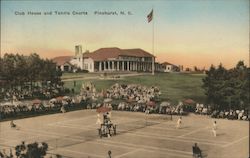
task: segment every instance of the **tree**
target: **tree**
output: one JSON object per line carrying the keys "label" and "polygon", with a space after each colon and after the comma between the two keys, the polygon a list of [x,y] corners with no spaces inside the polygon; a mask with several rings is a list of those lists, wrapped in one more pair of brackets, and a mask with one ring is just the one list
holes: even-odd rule
{"label": "tree", "polygon": [[62,82],[60,78],[62,74],[60,71],[56,70],[56,64],[51,60],[45,59],[41,59],[38,54],[34,53],[28,56],[27,56],[16,54],[17,55],[11,54],[5,54],[3,58],[0,58],[0,76],[2,79],[3,77],[6,82],[6,88],[16,89],[15,90],[20,88],[22,90],[23,86],[29,84],[30,89],[29,89],[32,93],[33,91],[34,83],[50,83],[50,86],[55,86]]}
{"label": "tree", "polygon": [[243,61],[239,61],[235,68],[228,70],[227,70],[220,64],[217,69],[212,65],[209,70],[206,73],[207,76],[203,79],[203,88],[205,89],[205,93],[207,96],[207,101],[212,104],[214,105],[218,105],[220,106],[216,108],[223,109],[242,109],[246,108],[249,103],[248,101],[249,97],[249,69],[245,66]]}

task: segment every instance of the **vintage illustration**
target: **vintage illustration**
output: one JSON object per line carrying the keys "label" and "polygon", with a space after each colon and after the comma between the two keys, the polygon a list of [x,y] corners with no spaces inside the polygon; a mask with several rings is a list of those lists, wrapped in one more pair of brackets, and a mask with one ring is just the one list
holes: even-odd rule
{"label": "vintage illustration", "polygon": [[192,0],[139,0],[135,1],[129,0],[114,1],[108,0],[101,1],[97,0],[1,0],[1,27],[0,74],[0,158],[193,158],[249,158],[249,76],[250,72],[249,63],[249,1],[208,0],[204,1]]}

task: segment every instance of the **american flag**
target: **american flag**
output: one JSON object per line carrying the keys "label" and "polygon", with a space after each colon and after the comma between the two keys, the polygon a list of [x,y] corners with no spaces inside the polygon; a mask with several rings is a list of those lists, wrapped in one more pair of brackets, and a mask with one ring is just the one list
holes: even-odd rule
{"label": "american flag", "polygon": [[152,21],[153,19],[153,10],[147,15],[148,23]]}

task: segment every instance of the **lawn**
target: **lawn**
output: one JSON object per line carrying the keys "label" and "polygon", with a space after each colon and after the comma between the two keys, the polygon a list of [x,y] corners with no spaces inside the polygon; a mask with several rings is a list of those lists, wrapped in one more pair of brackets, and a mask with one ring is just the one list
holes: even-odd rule
{"label": "lawn", "polygon": [[[65,87],[70,88],[74,88],[76,93],[79,93],[82,83],[89,82],[91,82],[96,85],[97,90],[100,91],[100,90],[109,88],[112,85],[116,83],[123,84],[139,84],[144,85],[149,87],[151,86],[155,86],[159,87],[162,93],[161,98],[163,100],[169,100],[174,103],[176,103],[180,100],[190,98],[196,101],[203,102],[205,102],[206,96],[204,95],[204,91],[202,88],[202,78],[204,78],[204,75],[197,75],[178,73],[160,73],[153,76],[150,74],[139,76],[135,76],[123,77],[119,79],[115,80],[94,79],[88,79],[76,80],[76,87],[74,87],[74,82],[72,81],[65,81]],[[88,74],[88,76],[93,75],[100,75],[98,74]]]}

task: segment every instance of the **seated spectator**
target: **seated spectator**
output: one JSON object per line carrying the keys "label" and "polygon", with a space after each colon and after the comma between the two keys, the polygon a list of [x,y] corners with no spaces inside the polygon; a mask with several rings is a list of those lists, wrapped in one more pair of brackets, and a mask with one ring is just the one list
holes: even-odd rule
{"label": "seated spectator", "polygon": [[193,148],[193,157],[196,158],[201,158],[202,156],[202,152],[200,148],[198,146],[196,142],[192,148]]}

